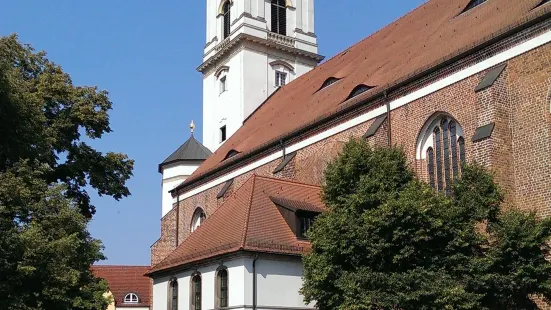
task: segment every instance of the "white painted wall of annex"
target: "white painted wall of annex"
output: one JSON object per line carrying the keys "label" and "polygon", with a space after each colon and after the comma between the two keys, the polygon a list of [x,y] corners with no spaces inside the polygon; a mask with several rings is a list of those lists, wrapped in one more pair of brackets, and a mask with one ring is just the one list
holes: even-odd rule
{"label": "white painted wall of annex", "polygon": [[[314,308],[304,304],[303,298],[299,293],[302,283],[302,265],[300,260],[287,261],[259,259],[256,263],[257,267],[257,305],[263,309],[279,309]],[[240,258],[196,269],[201,273],[202,283],[202,309],[214,309],[215,297],[216,270],[222,264],[227,267],[229,293],[228,306],[237,309],[242,306],[251,306],[253,302],[253,275],[252,266],[253,258]],[[179,309],[188,310],[190,305],[190,285],[192,270],[175,274],[176,275],[153,279],[153,310],[167,310],[169,280],[173,277],[178,278],[179,300]]]}
{"label": "white painted wall of annex", "polygon": [[148,307],[133,307],[126,305],[128,306],[122,307],[116,307],[115,310],[128,310],[129,308],[133,310],[150,310],[150,308]]}

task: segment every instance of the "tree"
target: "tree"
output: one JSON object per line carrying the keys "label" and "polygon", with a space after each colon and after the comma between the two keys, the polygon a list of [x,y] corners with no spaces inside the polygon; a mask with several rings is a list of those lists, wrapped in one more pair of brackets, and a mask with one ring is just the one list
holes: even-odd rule
{"label": "tree", "polygon": [[29,159],[28,165],[46,165],[51,169],[41,176],[46,183],[64,183],[66,187],[64,191],[65,196],[74,200],[85,216],[90,217],[94,214],[95,209],[85,188],[89,185],[101,195],[109,195],[118,200],[131,194],[125,184],[132,174],[133,161],[128,159],[126,155],[112,152],[103,154],[80,140],[83,132],[90,139],[98,139],[110,132],[108,111],[113,107],[106,91],[100,91],[95,87],[74,86],[70,77],[60,66],[48,60],[44,52],[35,52],[31,46],[19,44],[16,35],[0,38],[0,133],[0,172],[4,172],[22,159]]}
{"label": "tree", "polygon": [[75,86],[61,67],[48,60],[44,52],[35,52],[31,46],[19,43],[16,35],[0,38],[0,305],[0,309],[19,310],[48,310],[52,309],[97,310],[106,308],[107,300],[102,296],[107,290],[106,283],[94,277],[90,269],[94,262],[104,259],[101,242],[91,237],[86,228],[95,211],[87,191],[91,188],[97,191],[99,195],[108,195],[118,200],[131,194],[125,184],[132,174],[133,162],[125,154],[111,153],[104,154],[94,149],[81,139],[84,133],[89,139],[98,139],[110,132],[108,112],[112,106],[107,93],[94,87]]}
{"label": "tree", "polygon": [[65,185],[48,185],[43,179],[43,174],[50,173],[45,165],[39,170],[32,168],[24,162],[20,162],[6,172],[0,173],[0,298],[0,309],[19,310],[47,310],[51,309],[70,310],[98,310],[105,309],[110,301],[102,296],[108,289],[106,281],[95,278],[90,268],[93,263],[104,258],[101,252],[102,246],[100,241],[92,238],[86,228],[89,221],[75,204],[64,195]]}
{"label": "tree", "polygon": [[315,301],[318,309],[538,309],[531,297],[541,296],[547,301],[551,296],[551,265],[545,258],[550,252],[548,242],[551,235],[551,220],[537,218],[534,212],[525,213],[514,208],[505,210],[501,207],[502,195],[491,174],[476,164],[463,166],[461,179],[456,180],[450,197],[438,193],[416,177],[408,166],[404,153],[398,148],[370,148],[366,142],[353,140],[345,145],[342,154],[326,169],[323,197],[329,211],[319,216],[308,234],[313,248],[304,258],[304,284],[301,292],[307,302]]}

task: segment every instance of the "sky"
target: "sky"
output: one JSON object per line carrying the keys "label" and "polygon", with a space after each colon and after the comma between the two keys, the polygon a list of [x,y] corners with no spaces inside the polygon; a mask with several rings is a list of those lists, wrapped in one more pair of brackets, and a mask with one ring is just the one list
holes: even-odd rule
{"label": "sky", "polygon": [[[97,263],[116,265],[150,265],[150,246],[160,237],[161,199],[161,178],[157,165],[189,138],[189,123],[194,119],[196,126],[195,136],[200,140],[202,136],[202,76],[196,69],[201,63],[205,37],[205,1],[177,0],[103,0],[86,1],[64,0],[3,0],[0,22],[0,37],[17,33],[21,42],[31,44],[35,49],[46,51],[49,59],[62,66],[65,72],[69,73],[75,85],[97,86],[109,92],[113,107],[110,117],[113,132],[90,144],[102,152],[123,152],[135,160],[134,175],[127,183],[132,195],[120,201],[90,193],[97,212],[89,227],[92,236],[102,240],[107,260]],[[329,58],[395,20],[425,2],[421,0],[341,0],[337,1],[317,0],[315,4],[315,31],[318,38],[319,53]]]}

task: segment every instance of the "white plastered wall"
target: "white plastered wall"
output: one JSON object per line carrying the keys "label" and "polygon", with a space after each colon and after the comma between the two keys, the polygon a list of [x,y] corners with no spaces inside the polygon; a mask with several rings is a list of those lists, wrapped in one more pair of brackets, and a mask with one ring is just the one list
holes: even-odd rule
{"label": "white plastered wall", "polygon": [[199,163],[188,163],[178,162],[173,164],[167,165],[162,168],[161,196],[162,204],[162,213],[161,217],[164,217],[172,208],[175,201],[170,192],[174,188],[182,183],[188,177],[199,167]]}
{"label": "white plastered wall", "polygon": [[[257,307],[264,309],[296,309],[313,308],[313,305],[305,305],[299,291],[302,286],[302,265],[300,259],[290,260],[276,260],[258,259],[256,263],[257,279]],[[222,265],[228,269],[228,284],[229,292],[228,307],[235,309],[241,309],[250,308],[253,302],[253,273],[252,269],[253,257],[249,258],[239,258],[227,261],[223,261],[209,266],[196,268],[201,275],[202,283],[202,309],[214,309],[215,302],[216,270]],[[190,283],[192,271],[187,271],[153,280],[153,310],[166,310],[167,304],[169,282],[174,276],[178,281],[179,297],[179,309],[189,310],[190,300]]]}

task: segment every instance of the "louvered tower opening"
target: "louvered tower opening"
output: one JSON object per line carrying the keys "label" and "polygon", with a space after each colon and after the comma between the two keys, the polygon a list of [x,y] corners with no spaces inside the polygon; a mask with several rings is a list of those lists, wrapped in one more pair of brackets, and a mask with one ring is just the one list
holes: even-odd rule
{"label": "louvered tower opening", "polygon": [[231,20],[230,11],[230,1],[226,1],[223,6],[223,37],[224,39],[229,37],[230,33],[230,24]]}
{"label": "louvered tower opening", "polygon": [[271,31],[277,33],[281,35],[286,35],[286,0],[272,0],[271,3]]}

